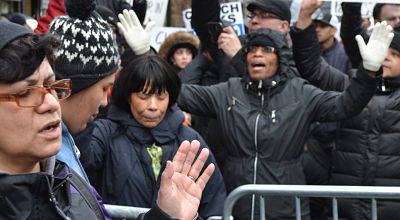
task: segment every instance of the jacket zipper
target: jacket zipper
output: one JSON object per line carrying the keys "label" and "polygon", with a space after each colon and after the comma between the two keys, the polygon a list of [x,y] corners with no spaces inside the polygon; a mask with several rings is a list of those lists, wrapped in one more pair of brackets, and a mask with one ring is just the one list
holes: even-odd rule
{"label": "jacket zipper", "polygon": [[[256,118],[255,127],[254,141],[256,153],[255,151],[255,159],[253,168],[254,168],[253,180],[253,184],[256,184],[257,178],[257,173],[258,155],[258,144],[257,140],[258,132],[258,125],[261,112],[259,112]],[[251,216],[251,220],[254,220],[254,216],[255,200],[255,196],[253,193],[252,198],[252,203]],[[262,94],[261,97],[261,109],[263,108],[264,104],[264,94]]]}

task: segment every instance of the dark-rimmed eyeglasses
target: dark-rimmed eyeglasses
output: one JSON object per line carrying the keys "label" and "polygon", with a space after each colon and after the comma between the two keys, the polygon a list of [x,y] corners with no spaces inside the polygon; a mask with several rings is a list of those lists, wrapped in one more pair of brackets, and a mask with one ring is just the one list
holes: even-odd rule
{"label": "dark-rimmed eyeglasses", "polygon": [[0,94],[0,102],[16,102],[19,107],[35,107],[43,104],[45,96],[48,93],[52,94],[56,99],[60,100],[64,99],[70,96],[72,84],[70,79],[65,79],[63,80],[56,81],[50,85],[46,86],[29,86],[13,94]]}
{"label": "dark-rimmed eyeglasses", "polygon": [[247,53],[251,52],[255,52],[260,48],[262,52],[267,53],[275,53],[276,49],[274,47],[268,46],[248,46],[246,47],[245,48],[245,52]]}
{"label": "dark-rimmed eyeglasses", "polygon": [[247,14],[246,18],[249,20],[251,20],[256,17],[259,19],[277,19],[282,20],[281,18],[274,14],[267,12],[262,13],[258,14],[256,14],[252,12],[248,14]]}

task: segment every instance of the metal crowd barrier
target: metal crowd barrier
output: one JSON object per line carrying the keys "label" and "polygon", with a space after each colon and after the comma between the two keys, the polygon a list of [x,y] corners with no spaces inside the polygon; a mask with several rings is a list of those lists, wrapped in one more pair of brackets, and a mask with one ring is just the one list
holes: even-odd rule
{"label": "metal crowd barrier", "polygon": [[[105,204],[105,207],[108,212],[112,218],[132,219],[136,219],[139,215],[148,211],[149,209],[150,208],[145,208],[135,207],[125,206],[115,205]],[[222,216],[213,216],[211,217],[210,217],[206,220],[221,220],[222,218]]]}
{"label": "metal crowd barrier", "polygon": [[[367,198],[371,199],[371,220],[377,220],[377,208],[376,199],[400,199],[400,187],[367,186],[341,186],[319,185],[268,185],[250,184],[238,187],[229,194],[224,204],[223,220],[229,220],[232,214],[233,207],[236,201],[243,196],[248,195],[260,195],[260,204],[265,202],[264,197],[267,196],[295,196],[296,216],[296,220],[301,220],[301,204],[300,197],[332,197],[332,206],[333,220],[338,220],[338,215],[337,198]],[[265,219],[265,206],[261,204],[260,207],[261,219]]]}

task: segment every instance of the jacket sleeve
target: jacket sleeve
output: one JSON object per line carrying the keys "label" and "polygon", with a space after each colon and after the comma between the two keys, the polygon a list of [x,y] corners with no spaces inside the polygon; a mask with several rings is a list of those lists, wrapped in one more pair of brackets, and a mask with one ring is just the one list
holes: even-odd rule
{"label": "jacket sleeve", "polygon": [[[218,0],[192,0],[192,11],[191,26],[195,31],[201,42],[203,48],[207,48],[207,51],[213,53],[213,51],[218,51],[217,45],[211,41],[211,37],[208,31],[207,23],[211,21],[216,22],[220,22],[220,4]],[[217,54],[212,54],[213,58]]]}
{"label": "jacket sleeve", "polygon": [[37,27],[34,31],[36,32],[34,33],[40,34],[47,33],[49,29],[49,26],[53,19],[58,16],[65,15],[66,13],[65,7],[64,4],[64,0],[50,0],[48,6],[46,10],[46,15],[43,16],[39,18]]}
{"label": "jacket sleeve", "polygon": [[183,84],[181,90],[177,103],[182,109],[184,111],[198,115],[202,116],[206,116],[216,118],[219,107],[220,109],[220,104],[224,96],[223,88],[228,84],[226,82],[210,86],[203,86],[195,85]]}
{"label": "jacket sleeve", "polygon": [[317,34],[315,30],[315,24],[313,24],[308,27],[304,29],[300,29],[293,26],[290,32],[293,43],[293,56],[298,70],[301,76],[310,82],[314,85],[323,90],[339,91],[343,91],[347,87],[349,83],[349,77],[337,69],[329,65],[321,56]]}
{"label": "jacket sleeve", "polygon": [[314,121],[327,122],[344,120],[354,116],[360,113],[362,109],[366,106],[375,92],[375,78],[368,75],[361,65],[355,77],[351,79],[350,85],[346,89],[345,91],[341,93],[332,91],[323,91],[310,85],[304,85],[310,89],[312,94],[306,94],[306,97],[312,101],[305,104],[314,107],[315,105],[313,116],[314,116]]}
{"label": "jacket sleeve", "polygon": [[78,146],[81,153],[80,159],[83,166],[86,172],[89,173],[95,172],[103,166],[104,159],[108,149],[108,142],[113,131],[107,124],[107,120],[100,119],[94,122],[94,126],[92,134],[89,136],[90,140],[88,144]]}
{"label": "jacket sleeve", "polygon": [[182,83],[192,84],[201,85],[202,83],[202,78],[203,74],[205,74],[211,64],[211,60],[210,62],[204,55],[200,54],[198,54],[184,69],[179,72],[179,75],[181,79]]}
{"label": "jacket sleeve", "polygon": [[354,37],[359,34],[365,39],[369,39],[368,38],[366,31],[362,24],[361,11],[361,3],[342,3],[342,7],[343,15],[341,20],[341,24],[340,35],[346,52],[351,62],[353,68],[358,68],[362,61],[362,58],[359,52],[358,45]]}

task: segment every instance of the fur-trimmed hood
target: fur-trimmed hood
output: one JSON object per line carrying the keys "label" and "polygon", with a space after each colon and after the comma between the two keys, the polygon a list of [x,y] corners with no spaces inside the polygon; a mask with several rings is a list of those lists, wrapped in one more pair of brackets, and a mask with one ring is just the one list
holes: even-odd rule
{"label": "fur-trimmed hood", "polygon": [[[169,63],[171,63],[170,58],[175,50],[179,48],[185,47],[189,47],[186,45],[192,45],[193,48],[188,48],[192,50],[193,56],[197,55],[197,50],[198,52],[200,42],[198,38],[192,34],[187,32],[177,32],[168,36],[160,47],[158,54],[161,57]],[[182,44],[182,47],[178,46]]]}

